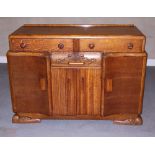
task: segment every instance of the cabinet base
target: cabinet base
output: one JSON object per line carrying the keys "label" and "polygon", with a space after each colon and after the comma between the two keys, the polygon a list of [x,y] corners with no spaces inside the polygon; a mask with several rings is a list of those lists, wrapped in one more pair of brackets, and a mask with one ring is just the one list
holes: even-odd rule
{"label": "cabinet base", "polygon": [[34,118],[33,118],[26,116],[19,116],[18,114],[14,114],[16,115],[13,115],[12,119],[12,123],[38,123],[42,120]]}
{"label": "cabinet base", "polygon": [[40,114],[23,113],[18,113],[20,114],[15,114],[12,118],[12,123],[37,123],[41,122],[41,119],[53,119],[74,120],[113,120],[114,125],[115,124],[124,125],[142,125],[143,123],[142,117],[139,115],[126,115],[128,114],[120,115],[103,116],[52,116]]}
{"label": "cabinet base", "polygon": [[125,125],[142,125],[143,123],[142,117],[139,115],[135,118],[130,118],[122,120],[117,120],[117,119],[113,121],[114,124]]}

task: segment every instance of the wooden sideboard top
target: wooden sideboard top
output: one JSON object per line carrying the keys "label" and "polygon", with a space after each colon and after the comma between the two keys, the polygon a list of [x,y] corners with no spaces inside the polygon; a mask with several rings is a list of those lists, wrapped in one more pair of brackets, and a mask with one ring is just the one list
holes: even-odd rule
{"label": "wooden sideboard top", "polygon": [[144,34],[135,26],[133,25],[125,25],[109,24],[87,25],[81,25],[63,24],[27,24],[22,26],[9,36],[9,38],[44,38],[42,37],[47,38],[91,38],[96,37],[94,38],[101,37],[132,37],[145,38]]}

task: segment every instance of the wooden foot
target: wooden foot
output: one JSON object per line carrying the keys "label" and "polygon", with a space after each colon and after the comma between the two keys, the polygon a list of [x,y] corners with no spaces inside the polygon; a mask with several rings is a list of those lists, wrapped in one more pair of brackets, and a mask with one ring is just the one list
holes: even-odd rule
{"label": "wooden foot", "polygon": [[142,117],[140,115],[135,118],[131,118],[122,120],[114,120],[113,122],[114,124],[125,125],[142,125],[143,123]]}
{"label": "wooden foot", "polygon": [[35,119],[30,117],[24,116],[20,116],[17,114],[15,114],[12,118],[12,123],[39,123],[40,121],[40,119]]}

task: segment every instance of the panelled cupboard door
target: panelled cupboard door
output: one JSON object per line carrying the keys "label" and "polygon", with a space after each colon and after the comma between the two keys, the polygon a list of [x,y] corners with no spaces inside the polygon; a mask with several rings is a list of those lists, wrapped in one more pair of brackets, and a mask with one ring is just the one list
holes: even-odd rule
{"label": "panelled cupboard door", "polygon": [[57,68],[52,67],[51,70],[51,75],[52,84],[51,82],[52,88],[52,103],[53,115],[74,115],[72,116],[79,115],[100,115],[101,99],[101,69],[99,68],[93,68],[95,69],[87,68],[83,69],[83,68]]}
{"label": "panelled cupboard door", "polygon": [[48,57],[43,55],[44,54],[36,53],[23,53],[25,52],[17,53],[9,52],[7,56],[8,60],[9,68],[9,72],[11,89],[13,105],[13,110],[14,112],[25,113],[34,113],[49,114],[49,110],[48,91],[48,83],[47,68],[49,61],[48,62]]}
{"label": "panelled cupboard door", "polygon": [[84,69],[77,69],[77,114],[80,115],[100,115],[101,113],[100,108],[101,110],[101,68],[86,68]]}
{"label": "panelled cupboard door", "polygon": [[51,73],[52,97],[52,103],[53,115],[76,115],[76,110],[77,112],[76,105],[76,69],[72,68],[56,68],[52,67],[51,69]]}
{"label": "panelled cupboard door", "polygon": [[133,54],[135,55],[129,54],[115,54],[115,56],[110,54],[105,56],[105,79],[104,83],[105,88],[104,103],[104,115],[119,114],[136,114],[141,113],[143,90],[143,84],[145,73],[146,57],[145,53],[141,53],[143,54]]}

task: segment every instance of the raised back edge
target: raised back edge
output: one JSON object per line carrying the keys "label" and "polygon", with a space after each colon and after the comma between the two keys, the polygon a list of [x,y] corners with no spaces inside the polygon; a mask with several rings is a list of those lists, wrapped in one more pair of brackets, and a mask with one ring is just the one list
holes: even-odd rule
{"label": "raised back edge", "polygon": [[91,27],[98,26],[106,26],[104,27],[109,26],[113,26],[120,27],[118,26],[127,27],[133,27],[136,25],[132,24],[25,24],[22,26],[32,26],[30,27],[35,26],[48,26],[46,27],[51,26],[49,27],[54,26],[68,26],[83,27],[90,27],[93,26]]}

